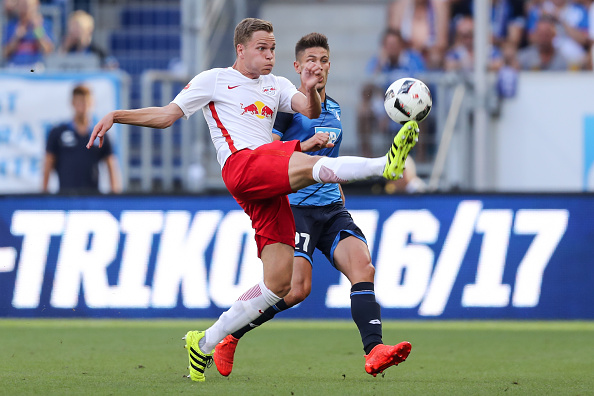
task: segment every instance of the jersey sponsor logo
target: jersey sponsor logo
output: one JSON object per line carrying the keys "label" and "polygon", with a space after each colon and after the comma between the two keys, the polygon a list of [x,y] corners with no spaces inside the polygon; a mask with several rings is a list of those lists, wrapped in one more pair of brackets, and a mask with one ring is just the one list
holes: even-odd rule
{"label": "jersey sponsor logo", "polygon": [[68,147],[74,147],[76,144],[76,139],[73,131],[69,130],[65,130],[61,135],[60,138],[63,145],[63,146]]}
{"label": "jersey sponsor logo", "polygon": [[337,128],[325,127],[315,127],[315,133],[328,133],[329,135],[329,143],[336,143],[336,142],[341,134],[341,129]]}
{"label": "jersey sponsor logo", "polygon": [[271,96],[275,96],[276,94],[276,88],[273,86],[266,86],[262,88],[262,92],[267,95]]}
{"label": "jersey sponsor logo", "polygon": [[273,109],[263,103],[257,100],[255,103],[244,106],[241,102],[240,106],[243,111],[242,111],[241,115],[247,114],[254,115],[258,118],[263,119],[268,118],[272,118],[275,112],[275,109]]}
{"label": "jersey sponsor logo", "polygon": [[228,89],[231,90],[240,86],[241,85],[237,85],[233,86],[228,85]]}

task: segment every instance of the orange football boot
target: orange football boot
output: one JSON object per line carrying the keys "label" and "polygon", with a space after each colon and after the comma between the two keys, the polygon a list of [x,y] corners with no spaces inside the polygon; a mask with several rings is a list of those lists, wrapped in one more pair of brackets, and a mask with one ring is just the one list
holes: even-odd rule
{"label": "orange football boot", "polygon": [[406,360],[411,350],[411,344],[405,341],[393,346],[381,344],[376,345],[369,354],[364,356],[366,360],[365,369],[367,373],[372,375],[375,377],[378,373],[382,373],[386,369],[391,366],[396,365]]}
{"label": "orange football boot", "polygon": [[230,376],[233,366],[234,356],[237,345],[239,340],[231,335],[227,335],[215,348],[213,358],[218,371],[221,375],[226,376]]}

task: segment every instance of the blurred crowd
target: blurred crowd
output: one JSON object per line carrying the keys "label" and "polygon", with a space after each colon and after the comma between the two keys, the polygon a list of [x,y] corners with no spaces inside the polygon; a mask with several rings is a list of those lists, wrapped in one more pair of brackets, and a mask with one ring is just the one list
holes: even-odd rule
{"label": "blurred crowd", "polygon": [[[521,70],[543,70],[552,71],[575,70],[592,70],[592,45],[594,38],[594,22],[590,26],[589,19],[594,19],[594,0],[492,0],[491,19],[491,44],[489,69],[497,70],[507,63]],[[373,74],[396,72],[409,75],[426,71],[440,70],[455,71],[470,71],[473,67],[473,0],[394,0],[389,4],[385,31],[382,36],[380,51],[369,61],[367,72]]]}
{"label": "blurred crowd", "polygon": [[[391,140],[399,126],[387,119],[383,106],[383,94],[390,83],[400,78],[417,76],[430,72],[448,72],[466,75],[474,69],[474,0],[392,0],[388,6],[387,18],[377,53],[368,61],[366,70],[367,82],[362,89],[358,117],[359,142],[364,156],[377,155],[371,142],[379,135]],[[560,72],[592,70],[594,54],[594,0],[492,0],[490,16],[490,46],[487,50],[489,71],[497,73],[498,81],[498,95],[503,98],[514,96],[519,71],[549,71]],[[415,152],[417,159],[423,161],[423,156],[430,155],[420,146]],[[424,128],[431,134],[433,127],[430,116],[424,124]]]}
{"label": "blurred crowd", "polygon": [[[373,147],[385,147],[385,140],[391,140],[399,126],[389,121],[383,108],[383,94],[390,83],[402,77],[417,76],[436,71],[467,75],[474,68],[474,0],[393,0],[387,3],[385,27],[378,42],[376,54],[368,60],[366,68],[366,83],[363,87],[357,113],[357,129],[360,145],[359,154],[365,156],[382,155]],[[491,0],[490,42],[488,68],[498,76],[498,92],[501,98],[514,96],[519,71],[592,71],[594,55],[594,0]],[[95,22],[92,15],[80,9],[52,18],[42,14],[40,7],[45,4],[66,9],[67,0],[3,0],[2,47],[2,67],[11,68],[34,69],[54,66],[64,69],[65,62],[72,62],[80,69],[99,68],[110,69],[119,68],[117,60],[93,41]],[[415,151],[415,161],[424,162],[432,157],[431,149],[419,147]],[[423,124],[424,134],[430,134],[435,131],[434,117],[429,117]],[[415,191],[422,188],[421,183],[414,183]],[[394,184],[393,189],[398,190],[404,188]]]}
{"label": "blurred crowd", "polygon": [[[62,24],[62,19],[55,19],[42,15],[40,8],[40,0],[4,0],[3,5],[3,12],[4,26],[2,37],[2,56],[4,65],[8,68],[39,68],[58,59],[71,60],[84,69],[86,64],[89,68],[118,68],[117,62],[112,58],[108,56],[106,51],[93,43],[93,35],[95,27],[94,18],[88,13],[82,10],[76,10],[67,15],[64,22],[64,27],[60,26],[59,32],[65,31],[59,37],[55,37],[55,23]],[[65,2],[61,0],[47,0],[42,3],[59,6]]]}

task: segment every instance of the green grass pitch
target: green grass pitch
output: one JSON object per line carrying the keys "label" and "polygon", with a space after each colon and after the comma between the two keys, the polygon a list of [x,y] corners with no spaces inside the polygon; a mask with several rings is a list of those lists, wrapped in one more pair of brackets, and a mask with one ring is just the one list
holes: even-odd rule
{"label": "green grass pitch", "polygon": [[0,321],[0,395],[163,395],[167,394],[242,395],[485,395],[594,395],[594,322],[422,321],[384,321],[384,342],[393,344],[407,339],[413,346],[409,360],[385,371],[385,375],[374,378],[365,373],[361,342],[355,325],[349,321],[311,321],[275,320],[246,335],[239,344],[233,373],[227,378],[220,376],[213,365],[206,373],[207,383],[193,383],[186,377],[188,360],[181,338],[188,330],[207,328],[213,321],[151,320],[78,320],[4,319]]}

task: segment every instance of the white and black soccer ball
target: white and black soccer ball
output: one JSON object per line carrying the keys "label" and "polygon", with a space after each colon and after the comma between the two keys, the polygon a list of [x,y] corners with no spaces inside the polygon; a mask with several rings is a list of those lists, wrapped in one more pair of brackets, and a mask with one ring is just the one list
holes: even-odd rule
{"label": "white and black soccer ball", "polygon": [[419,80],[414,78],[409,77],[400,79],[392,83],[388,88],[385,94],[384,103],[384,107],[389,117],[397,123],[402,124],[412,120],[419,122],[423,121],[428,115],[432,106],[432,99],[430,91],[426,84]]}

